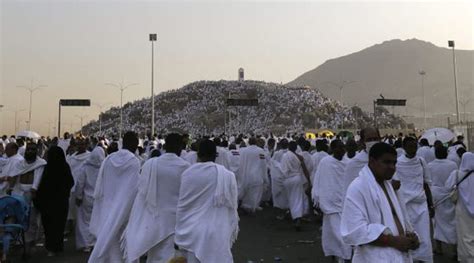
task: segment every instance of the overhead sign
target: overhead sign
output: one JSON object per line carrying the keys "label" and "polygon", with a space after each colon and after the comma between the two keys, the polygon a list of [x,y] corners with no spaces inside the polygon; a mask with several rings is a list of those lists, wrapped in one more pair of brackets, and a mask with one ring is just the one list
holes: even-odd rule
{"label": "overhead sign", "polygon": [[227,99],[226,103],[228,107],[229,106],[258,106],[258,99]]}
{"label": "overhead sign", "polygon": [[61,99],[59,103],[62,106],[90,106],[91,104],[89,99]]}
{"label": "overhead sign", "polygon": [[376,102],[377,105],[380,106],[405,106],[406,104],[406,100],[404,99],[377,99]]}

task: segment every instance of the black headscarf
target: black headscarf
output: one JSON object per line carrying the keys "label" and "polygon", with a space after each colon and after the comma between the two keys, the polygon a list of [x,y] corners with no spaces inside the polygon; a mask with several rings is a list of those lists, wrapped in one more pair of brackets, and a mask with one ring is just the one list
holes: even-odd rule
{"label": "black headscarf", "polygon": [[74,184],[74,180],[72,176],[70,168],[65,158],[63,150],[57,146],[52,146],[47,153],[47,165],[45,166],[37,194],[37,201],[39,205],[46,204],[50,204],[66,200],[69,198],[71,188]]}

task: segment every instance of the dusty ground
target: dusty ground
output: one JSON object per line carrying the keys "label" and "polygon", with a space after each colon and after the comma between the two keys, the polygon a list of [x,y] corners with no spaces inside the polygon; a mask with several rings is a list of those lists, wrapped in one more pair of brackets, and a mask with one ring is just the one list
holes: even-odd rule
{"label": "dusty ground", "polygon": [[[241,216],[239,237],[233,248],[234,261],[237,263],[246,263],[250,261],[257,262],[274,262],[275,257],[281,258],[282,262],[290,263],[309,262],[333,262],[328,258],[324,257],[321,246],[320,233],[319,229],[320,224],[313,217],[311,221],[305,222],[301,232],[296,232],[290,221],[276,219],[278,212],[270,208],[265,208],[264,211],[259,212],[256,217],[245,216]],[[87,262],[88,255],[74,250],[74,243],[73,238],[67,238],[65,253],[52,258],[47,257],[44,248],[40,247],[34,248],[30,255],[28,262],[72,263]],[[448,262],[457,262],[452,259],[452,255],[447,255],[443,257],[439,256],[435,256],[435,262],[443,263]],[[12,262],[21,262],[21,251],[17,249],[13,249],[11,258]]]}

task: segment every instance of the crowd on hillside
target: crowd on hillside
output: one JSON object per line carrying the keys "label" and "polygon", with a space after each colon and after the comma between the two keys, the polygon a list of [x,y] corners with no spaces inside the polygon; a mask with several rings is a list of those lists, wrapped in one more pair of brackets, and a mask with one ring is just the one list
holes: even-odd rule
{"label": "crowd on hillside", "polygon": [[[316,89],[301,87],[291,87],[279,84],[254,81],[201,81],[189,84],[180,89],[163,92],[156,96],[155,102],[156,108],[155,113],[157,130],[166,133],[172,128],[176,128],[191,134],[220,134],[230,130],[240,133],[246,133],[251,131],[259,133],[268,133],[272,131],[281,133],[292,132],[298,132],[314,128],[351,128],[362,127],[372,122],[372,117],[361,111],[355,115],[354,110],[324,96]],[[144,99],[123,105],[123,130],[149,131],[151,115],[150,99]],[[102,114],[102,135],[118,134],[118,130],[120,126],[120,107],[115,107]],[[401,128],[403,121],[392,116],[385,110],[381,110],[378,115],[379,127],[386,127]],[[258,99],[258,106],[252,107],[225,107],[226,98]],[[84,130],[89,134],[99,135],[99,122],[95,121],[85,126]]]}

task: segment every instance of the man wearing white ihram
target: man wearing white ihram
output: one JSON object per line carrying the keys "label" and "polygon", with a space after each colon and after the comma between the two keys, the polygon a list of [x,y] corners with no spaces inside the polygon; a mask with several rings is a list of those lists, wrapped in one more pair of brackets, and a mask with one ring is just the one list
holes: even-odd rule
{"label": "man wearing white ihram", "polygon": [[187,259],[187,263],[233,263],[231,248],[238,235],[238,224],[239,218],[237,212],[238,199],[237,186],[234,174],[220,165],[214,163],[216,156],[216,146],[212,141],[206,140],[201,142],[198,154],[199,162],[191,166],[182,174],[176,218],[175,243],[181,253]]}
{"label": "man wearing white ihram", "polygon": [[90,223],[93,207],[94,197],[93,197],[98,174],[102,163],[105,158],[105,151],[101,146],[96,146],[83,165],[81,170],[77,175],[75,189],[75,193],[77,209],[76,220],[76,233],[75,231],[76,245],[76,249],[83,249],[86,253],[90,252],[95,242],[95,238],[90,232]]}
{"label": "man wearing white ihram", "polygon": [[283,155],[281,163],[281,169],[284,175],[283,183],[287,198],[292,218],[295,224],[296,230],[300,230],[301,224],[301,218],[309,212],[309,201],[304,189],[309,186],[309,172],[304,161],[304,158],[296,153],[297,147],[297,143],[293,141],[289,143],[289,150]]}
{"label": "man wearing white ihram", "polygon": [[242,200],[241,208],[250,213],[254,213],[259,206],[265,186],[269,185],[269,180],[267,174],[267,163],[264,150],[256,145],[257,141],[255,137],[249,138],[249,146],[242,149],[240,149],[240,158],[239,175],[237,179],[239,194],[239,199]]}
{"label": "man wearing white ihram", "polygon": [[153,158],[147,161],[142,168],[138,189],[138,193],[134,202],[129,221],[122,239],[122,246],[127,262],[139,262],[139,259],[142,255],[147,254],[147,263],[166,263],[175,255],[174,242],[174,235],[176,223],[176,213],[182,174],[191,164],[179,157],[182,149],[182,136],[174,133],[167,136],[165,140],[165,146],[166,153],[157,158]]}
{"label": "man wearing white ihram", "polygon": [[457,198],[453,198],[453,201],[456,201],[456,218],[457,248],[458,260],[462,263],[474,263],[474,183],[474,153],[467,152],[463,154],[459,171],[453,171],[446,184],[452,189],[457,188]]}
{"label": "man wearing white ihram", "polygon": [[454,247],[457,241],[457,238],[455,224],[455,204],[449,199],[451,188],[446,186],[447,181],[452,172],[457,170],[457,165],[452,161],[447,159],[448,152],[446,147],[442,146],[435,146],[435,155],[436,159],[428,164],[428,168],[432,178],[432,188],[433,200],[435,204],[434,237],[436,241],[436,252],[442,253],[442,247],[441,242],[448,244]]}
{"label": "man wearing white ihram", "polygon": [[140,167],[140,161],[134,154],[138,146],[138,136],[133,132],[126,132],[123,138],[123,148],[107,157],[104,161],[100,169],[94,194],[94,202],[90,226],[90,230],[97,240],[88,262],[95,263],[123,262],[123,254],[120,247],[120,239],[126,226],[137,191]]}
{"label": "man wearing white ihram", "polygon": [[406,209],[407,215],[417,234],[420,239],[420,247],[412,253],[413,259],[417,261],[432,262],[433,258],[430,229],[430,217],[434,217],[434,209],[430,191],[431,177],[426,163],[424,159],[416,156],[417,146],[417,140],[411,137],[406,137],[403,141],[403,147],[406,154],[397,158],[396,173],[392,181],[398,181],[401,185],[398,194]]}
{"label": "man wearing white ihram", "polygon": [[333,154],[322,159],[319,165],[316,177],[319,178],[319,185],[313,185],[313,189],[317,187],[319,194],[319,205],[323,215],[322,236],[321,236],[324,255],[337,257],[338,262],[351,259],[351,247],[343,242],[340,231],[341,219],[345,194],[344,181],[344,175],[345,163],[343,157],[345,153],[344,144],[339,140],[333,140],[330,145]]}
{"label": "man wearing white ihram", "polygon": [[[72,222],[76,221],[77,211],[77,207],[75,204],[75,194],[77,182],[77,178],[83,167],[83,165],[90,155],[90,153],[87,149],[87,145],[85,139],[80,138],[76,140],[76,151],[71,155],[66,157],[66,160],[70,167],[72,176],[73,176],[75,184],[71,190],[71,193],[69,201],[68,219],[69,227],[65,227],[67,228],[71,227]],[[71,229],[66,229],[69,230]]]}
{"label": "man wearing white ihram", "polygon": [[370,150],[372,146],[379,142],[380,142],[380,135],[378,130],[372,127],[368,127],[360,130],[360,139],[365,147],[365,149],[356,154],[353,158],[348,161],[346,165],[343,178],[344,178],[344,192],[346,192],[348,187],[353,180],[359,176],[359,174],[363,167],[367,165],[369,160],[368,155]]}
{"label": "man wearing white ihram", "polygon": [[369,152],[369,163],[360,171],[359,175],[349,186],[344,203],[341,221],[341,232],[344,242],[355,247],[352,263],[376,263],[380,262],[401,263],[411,263],[412,261],[409,251],[418,248],[419,244],[418,237],[414,233],[401,203],[391,184],[390,180],[395,172],[395,167],[397,160],[397,153],[390,145],[383,143],[376,143]]}

